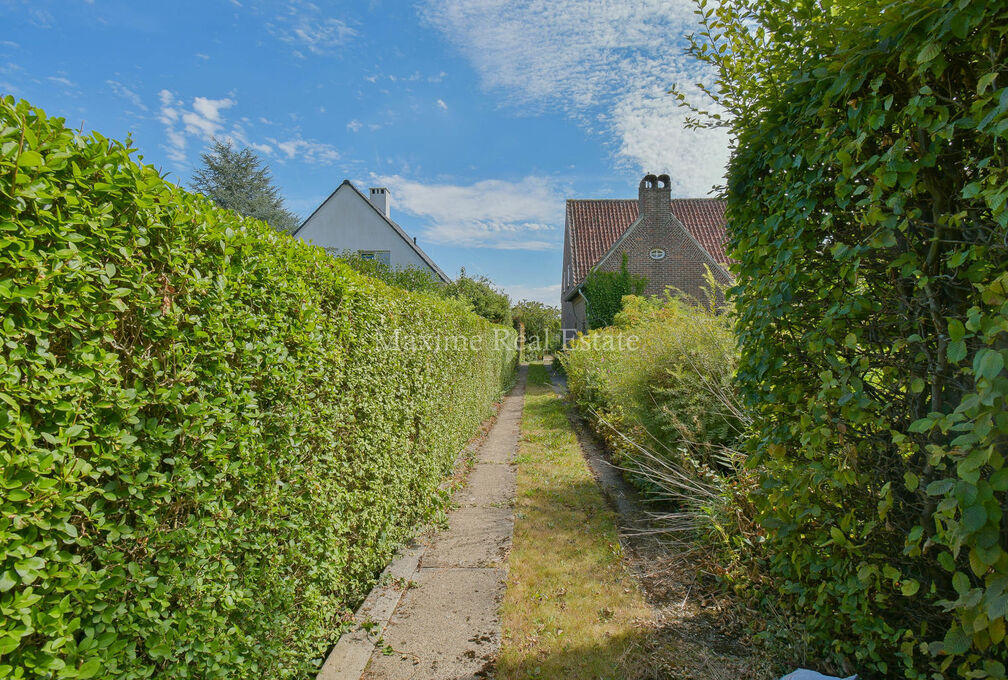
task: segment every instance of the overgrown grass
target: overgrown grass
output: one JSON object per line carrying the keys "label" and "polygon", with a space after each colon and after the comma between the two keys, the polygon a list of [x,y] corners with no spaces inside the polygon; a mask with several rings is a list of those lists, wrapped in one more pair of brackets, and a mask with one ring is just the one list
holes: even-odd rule
{"label": "overgrown grass", "polygon": [[519,453],[515,530],[503,614],[504,639],[498,663],[498,676],[501,680],[539,678],[555,680],[623,678],[619,660],[625,655],[641,620],[649,617],[649,610],[637,585],[623,564],[613,511],[608,507],[580,451],[579,445],[566,417],[564,402],[547,387],[549,380],[543,365],[530,365]]}

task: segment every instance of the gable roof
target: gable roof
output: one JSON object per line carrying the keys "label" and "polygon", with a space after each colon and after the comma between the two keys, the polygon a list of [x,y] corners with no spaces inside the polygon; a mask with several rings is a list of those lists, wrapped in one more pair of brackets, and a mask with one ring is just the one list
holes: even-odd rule
{"label": "gable roof", "polygon": [[[639,216],[638,200],[633,199],[568,199],[566,205],[565,262],[563,288],[565,292],[581,283],[595,264],[607,254]],[[725,267],[730,263],[724,249],[726,237],[725,203],[722,199],[671,199],[671,213],[684,225],[691,236],[710,254],[714,261]]]}
{"label": "gable roof", "polygon": [[345,186],[353,190],[357,195],[363,201],[402,238],[445,284],[452,281],[440,268],[406,233],[400,226],[375,207],[371,201],[346,178],[342,183],[313,211],[291,235],[296,236],[319,211]]}

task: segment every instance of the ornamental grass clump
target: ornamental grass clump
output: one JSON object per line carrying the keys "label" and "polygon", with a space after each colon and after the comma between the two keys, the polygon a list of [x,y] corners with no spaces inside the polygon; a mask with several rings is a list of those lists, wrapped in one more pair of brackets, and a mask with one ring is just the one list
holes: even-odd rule
{"label": "ornamental grass clump", "polygon": [[[137,164],[130,145],[66,129],[64,121],[9,97],[0,102],[0,559],[0,678],[287,678],[312,676],[341,629],[346,611],[361,599],[395,549],[446,507],[441,482],[511,376],[515,355],[513,330],[494,326],[452,301],[404,291],[359,274],[323,252],[167,183],[154,168]],[[479,337],[481,344],[454,343],[452,350],[395,351],[386,341],[394,331],[404,336]]]}
{"label": "ornamental grass clump", "polygon": [[629,478],[656,502],[653,515],[655,530],[708,535],[717,545],[736,551],[742,534],[751,531],[751,505],[745,500],[744,459],[738,448],[750,419],[737,401],[732,383],[737,357],[731,317],[715,306],[721,293],[710,279],[711,293],[703,305],[670,292],[659,298],[626,297],[612,327],[594,330],[574,341],[562,358],[572,399],[584,410]]}

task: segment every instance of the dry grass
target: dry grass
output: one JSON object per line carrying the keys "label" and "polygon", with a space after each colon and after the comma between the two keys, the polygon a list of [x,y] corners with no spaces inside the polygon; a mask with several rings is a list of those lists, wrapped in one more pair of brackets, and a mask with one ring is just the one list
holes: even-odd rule
{"label": "dry grass", "polygon": [[[515,535],[503,613],[505,636],[496,677],[511,680],[537,678],[562,680],[617,678],[627,680],[766,680],[781,675],[750,635],[755,615],[717,585],[712,547],[647,531],[649,515],[628,486],[623,491],[630,503],[617,514],[608,503],[584,459],[605,456],[599,442],[588,433],[580,419],[568,420],[568,407],[547,388],[550,379],[541,366],[530,366],[519,459],[519,482]],[[627,528],[621,536],[616,526]]]}
{"label": "dry grass", "polygon": [[504,637],[497,668],[497,677],[503,680],[549,679],[559,680],[624,678],[621,661],[637,645],[636,641],[652,614],[637,584],[625,566],[616,526],[616,516],[607,504],[581,454],[578,441],[567,420],[564,402],[547,385],[548,379],[542,365],[530,367],[518,460],[518,488],[515,529],[503,615]]}

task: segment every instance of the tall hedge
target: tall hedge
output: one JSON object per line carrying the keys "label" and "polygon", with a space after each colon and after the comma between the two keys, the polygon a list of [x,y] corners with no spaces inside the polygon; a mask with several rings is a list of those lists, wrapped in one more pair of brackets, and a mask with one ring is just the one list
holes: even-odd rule
{"label": "tall hedge", "polygon": [[777,610],[782,603],[805,622],[813,648],[869,677],[1005,677],[1008,551],[1008,372],[1008,89],[1008,4],[922,0],[869,10],[856,25],[832,33],[831,55],[802,67],[789,82],[781,82],[755,124],[741,131],[730,171],[728,220],[732,227],[731,256],[737,260],[738,329],[742,352],[738,376],[757,426],[750,459],[763,479],[757,499],[777,588],[765,595]]}
{"label": "tall hedge", "polygon": [[[136,164],[131,147],[98,135],[81,136],[27,103],[6,98],[0,107],[0,446],[0,677],[229,678],[308,677],[338,633],[347,608],[359,600],[396,547],[444,508],[443,480],[458,452],[487,415],[514,367],[513,330],[493,326],[454,303],[388,287],[257,221],[240,217],[167,183],[154,168]],[[460,335],[474,342],[445,342]]]}

